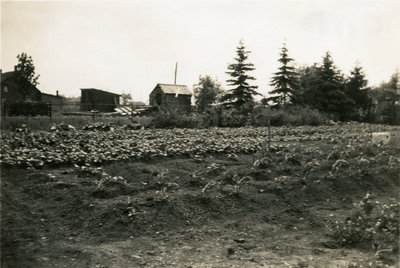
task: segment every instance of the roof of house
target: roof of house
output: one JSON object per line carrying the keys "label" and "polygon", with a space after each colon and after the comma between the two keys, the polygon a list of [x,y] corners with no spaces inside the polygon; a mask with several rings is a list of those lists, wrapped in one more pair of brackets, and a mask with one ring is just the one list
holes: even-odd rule
{"label": "roof of house", "polygon": [[63,97],[58,95],[54,95],[46,93],[41,92],[42,95],[45,95],[50,97],[63,98]]}
{"label": "roof of house", "polygon": [[7,79],[13,76],[14,74],[14,72],[13,71],[9,71],[11,72],[1,73],[1,80],[2,82]]}
{"label": "roof of house", "polygon": [[91,90],[100,92],[114,95],[119,96],[121,96],[121,94],[118,94],[102,90],[93,88],[82,88],[79,90]]}
{"label": "roof of house", "polygon": [[[16,73],[15,71],[9,71],[11,72],[1,73],[1,83],[3,83],[10,78],[14,77]],[[36,91],[41,93],[39,89],[35,86],[31,84],[32,85],[32,89],[36,90]],[[18,83],[14,80],[11,80],[13,84]]]}
{"label": "roof of house", "polygon": [[192,93],[189,88],[185,85],[180,85],[166,84],[162,84],[158,83],[156,87],[160,87],[163,92],[163,93],[167,94],[184,95],[192,95]]}

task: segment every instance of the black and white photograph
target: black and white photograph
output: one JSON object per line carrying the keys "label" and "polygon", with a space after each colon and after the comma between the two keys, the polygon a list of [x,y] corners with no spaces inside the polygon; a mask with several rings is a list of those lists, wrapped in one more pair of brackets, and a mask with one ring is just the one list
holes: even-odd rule
{"label": "black and white photograph", "polygon": [[286,267],[295,268],[397,268],[400,261],[400,0],[392,0],[34,0],[1,0],[0,68],[0,268],[133,268],[137,267],[218,268]]}

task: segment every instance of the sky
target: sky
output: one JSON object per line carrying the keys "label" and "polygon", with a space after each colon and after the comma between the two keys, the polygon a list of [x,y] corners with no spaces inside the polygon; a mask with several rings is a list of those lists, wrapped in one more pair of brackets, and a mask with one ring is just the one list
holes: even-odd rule
{"label": "sky", "polygon": [[295,60],[296,66],[309,65],[321,62],[326,50],[330,52],[336,66],[347,75],[357,62],[363,67],[370,86],[378,85],[383,81],[387,81],[400,65],[400,0],[375,0],[371,1],[351,0],[321,0],[317,1],[303,0],[282,1],[240,0],[134,0],[124,1],[1,1],[1,72],[12,71],[17,63],[17,55],[24,52],[32,57],[39,79],[38,88],[43,92],[51,94],[58,92],[66,97],[80,96],[80,88],[96,88],[116,93],[131,93],[134,100],[148,102],[149,95],[157,83],[174,83],[175,65],[178,61],[177,84],[185,84],[191,89],[199,80],[199,75],[209,75],[219,81],[224,89],[230,89],[226,82],[229,77],[226,73],[228,64],[235,62],[236,48],[241,38],[250,52],[248,62],[253,63],[256,69],[250,74],[257,79],[250,84],[258,86],[259,93],[266,96],[272,88],[269,84],[273,73],[277,71],[279,54],[282,46],[286,41],[289,56]]}

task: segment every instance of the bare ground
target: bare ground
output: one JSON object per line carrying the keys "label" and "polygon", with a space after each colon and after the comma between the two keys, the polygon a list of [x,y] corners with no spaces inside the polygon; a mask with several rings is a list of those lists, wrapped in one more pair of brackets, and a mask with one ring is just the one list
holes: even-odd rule
{"label": "bare ground", "polygon": [[[1,194],[1,267],[360,267],[374,260],[374,253],[368,244],[355,248],[343,248],[335,246],[326,232],[326,224],[330,217],[343,219],[354,211],[353,202],[358,202],[368,191],[374,193],[379,201],[399,201],[398,190],[399,178],[397,173],[376,165],[358,176],[350,169],[333,179],[326,178],[326,174],[317,173],[305,181],[301,162],[283,163],[283,156],[276,155],[269,168],[259,169],[253,167],[253,155],[239,155],[237,159],[223,155],[209,155],[202,158],[162,158],[145,161],[117,163],[104,166],[103,170],[112,176],[122,176],[125,181],[115,180],[100,182],[90,175],[69,167],[53,169],[29,170],[15,168],[2,170]],[[247,183],[237,184],[237,178],[250,177]],[[206,186],[212,180],[218,183]],[[326,146],[321,143],[312,146]]]}

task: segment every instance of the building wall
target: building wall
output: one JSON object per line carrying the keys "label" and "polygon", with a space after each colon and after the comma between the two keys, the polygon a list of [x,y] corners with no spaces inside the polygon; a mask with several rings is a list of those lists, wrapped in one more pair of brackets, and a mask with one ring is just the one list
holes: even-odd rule
{"label": "building wall", "polygon": [[166,96],[159,87],[157,87],[151,92],[150,97],[149,104],[152,106],[159,106],[163,108],[166,108]]}
{"label": "building wall", "polygon": [[58,96],[48,94],[44,94],[42,93],[41,99],[42,97],[42,102],[46,102],[51,103],[51,109],[53,114],[57,113],[62,112],[64,108],[65,98]]}
{"label": "building wall", "polygon": [[18,86],[11,78],[6,80],[1,83],[1,98],[2,102],[7,102],[11,103],[15,102],[34,101],[41,101],[41,95],[40,91],[33,86],[29,89],[28,90],[28,94],[24,94],[19,86]]}
{"label": "building wall", "polygon": [[81,110],[87,111],[94,110],[92,109],[97,110],[103,112],[113,112],[115,108],[119,105],[119,95],[102,91],[90,89],[82,89],[81,92]]}
{"label": "building wall", "polygon": [[175,94],[166,94],[158,87],[157,87],[151,92],[150,97],[149,105],[153,106],[158,106],[163,109],[174,109],[181,110],[186,112],[190,112],[191,110],[191,96],[189,95],[180,95],[176,96]]}
{"label": "building wall", "polygon": [[168,108],[176,109],[181,110],[186,112],[190,112],[191,108],[191,96],[189,95],[179,95],[177,96],[173,94],[167,94],[166,93],[165,98],[167,105]]}
{"label": "building wall", "polygon": [[51,104],[58,105],[62,105],[64,102],[64,98],[59,96],[55,96],[47,94],[42,94],[41,98],[42,102],[50,102]]}

